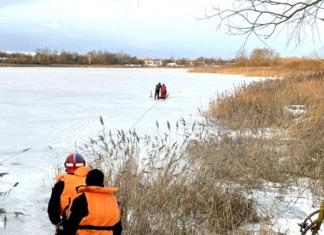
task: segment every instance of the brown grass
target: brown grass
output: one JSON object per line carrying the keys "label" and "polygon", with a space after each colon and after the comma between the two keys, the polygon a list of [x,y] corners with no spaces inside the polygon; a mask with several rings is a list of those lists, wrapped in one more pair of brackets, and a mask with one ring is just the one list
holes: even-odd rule
{"label": "brown grass", "polygon": [[[219,94],[216,100],[210,104],[209,110],[206,114],[210,120],[222,121],[222,123],[234,129],[247,128],[257,128],[276,127],[285,128],[293,122],[297,117],[287,109],[293,105],[303,105],[309,108],[315,106],[318,111],[318,106],[321,102],[323,98],[324,83],[323,78],[323,73],[313,73],[297,76],[291,76],[286,79],[272,79],[241,86],[236,88],[233,95],[228,93]],[[315,119],[315,113],[310,109],[312,115]]]}
{"label": "brown grass", "polygon": [[246,67],[226,66],[221,66],[219,67],[205,67],[193,68],[189,70],[190,72],[205,73],[209,73],[230,74],[239,74],[247,76],[252,76],[271,77],[280,77],[290,73],[291,70],[282,68],[274,67],[273,68],[269,67]]}
{"label": "brown grass", "polygon": [[287,176],[282,174],[278,174],[278,171],[283,171],[285,168],[284,164],[278,166],[278,162],[282,161],[288,152],[284,151],[278,151],[285,141],[275,142],[272,140],[267,140],[265,136],[253,137],[246,137],[243,133],[237,132],[233,136],[225,133],[219,133],[215,136],[203,141],[190,143],[188,151],[191,159],[198,163],[200,171],[205,172],[201,178],[209,178],[228,184],[240,185],[240,186],[243,191],[248,188],[262,187],[265,182],[283,182],[287,181]]}
{"label": "brown grass", "polygon": [[[83,148],[84,154],[92,157],[92,165],[105,171],[107,184],[120,187],[118,195],[122,209],[125,234],[229,234],[232,230],[249,223],[256,223],[258,219],[253,202],[246,197],[239,187],[223,184],[221,180],[210,178],[211,169],[203,166],[205,162],[200,159],[187,158],[186,149],[187,141],[181,142],[172,142],[171,138],[167,133],[162,137],[152,137],[138,138],[136,132],[128,132],[118,131],[117,136],[106,134],[99,136],[98,140],[93,140]],[[187,133],[189,141],[192,137]]]}
{"label": "brown grass", "polygon": [[[320,72],[297,76],[293,76],[283,79],[268,80],[238,87],[232,95],[226,94],[219,95],[216,101],[211,103],[209,111],[206,114],[210,122],[224,125],[228,128],[239,130],[242,132],[249,130],[253,133],[257,133],[263,130],[268,130],[271,134],[272,143],[268,140],[269,149],[278,146],[277,151],[279,155],[284,154],[280,161],[280,166],[278,160],[270,156],[271,160],[262,158],[265,153],[261,153],[256,154],[270,167],[277,164],[278,166],[274,172],[278,177],[283,178],[279,175],[285,174],[287,175],[296,174],[300,177],[304,176],[313,179],[318,179],[321,183],[324,178],[323,170],[324,166],[324,93],[324,74]],[[303,113],[294,113],[294,105],[302,105]],[[256,168],[264,169],[261,163]],[[265,173],[271,181],[269,172],[265,172]],[[279,131],[281,136],[274,135]],[[269,150],[266,155],[271,155],[271,151]],[[245,153],[244,158],[250,156]],[[248,142],[246,146],[252,146]]]}
{"label": "brown grass", "polygon": [[188,71],[192,72],[218,73],[223,74],[239,74],[247,76],[275,77],[285,77],[291,75],[297,76],[302,73],[308,72],[312,72],[324,70],[324,61],[322,60],[301,58],[285,58],[275,63],[271,63],[271,61],[265,65],[261,63],[256,63],[247,59],[243,60],[239,60],[233,64],[226,64],[221,66],[211,67],[203,67],[193,68]]}
{"label": "brown grass", "polygon": [[[192,133],[185,133],[183,142],[179,140],[174,142],[167,133],[162,137],[150,137],[138,138],[136,132],[128,132],[118,131],[117,137],[110,134],[100,136],[84,148],[88,156],[92,156],[94,166],[104,170],[106,175],[106,184],[120,187],[118,195],[122,209],[124,229],[126,234],[270,234],[276,234],[265,224],[252,233],[246,225],[258,223],[262,217],[258,216],[255,210],[255,203],[245,195],[252,189],[262,189],[264,182],[288,182],[281,187],[289,185],[289,174],[278,174],[278,172],[287,170],[287,162],[281,160],[287,155],[287,149],[280,149],[287,144],[284,140],[280,142],[267,139],[264,135],[247,137],[244,132],[211,131],[204,125],[200,127],[197,123],[191,127],[185,127],[187,124],[183,123],[184,128],[192,130]],[[164,229],[168,223],[168,230]],[[282,164],[278,167],[280,160]]]}

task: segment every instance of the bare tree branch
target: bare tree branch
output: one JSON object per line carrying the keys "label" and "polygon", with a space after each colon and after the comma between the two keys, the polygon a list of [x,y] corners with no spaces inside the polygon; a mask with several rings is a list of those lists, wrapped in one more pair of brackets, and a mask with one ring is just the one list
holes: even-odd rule
{"label": "bare tree branch", "polygon": [[306,0],[302,1],[294,0],[233,0],[233,7],[226,9],[222,9],[213,5],[211,13],[205,15],[202,19],[208,19],[215,18],[219,29],[223,26],[226,26],[227,33],[238,35],[244,35],[248,38],[253,35],[261,39],[268,39],[273,36],[275,32],[280,31],[279,28],[286,27],[289,33],[289,37],[288,42],[295,39],[297,45],[305,35],[309,36],[310,32],[305,29],[310,29],[314,40],[315,36],[320,37],[318,24],[320,21],[324,21],[324,10],[323,6],[324,0]]}

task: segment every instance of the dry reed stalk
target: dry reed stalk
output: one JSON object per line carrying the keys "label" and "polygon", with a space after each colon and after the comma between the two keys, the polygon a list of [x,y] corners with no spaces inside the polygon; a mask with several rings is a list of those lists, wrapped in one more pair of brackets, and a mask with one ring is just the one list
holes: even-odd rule
{"label": "dry reed stalk", "polygon": [[[82,148],[86,155],[92,158],[92,165],[104,170],[106,174],[106,183],[120,187],[118,195],[122,209],[124,226],[126,234],[199,234],[202,230],[222,234],[246,223],[254,223],[258,221],[253,202],[247,199],[239,189],[219,184],[217,179],[208,179],[209,173],[197,168],[198,162],[193,163],[187,156],[186,147],[190,140],[197,138],[197,133],[184,133],[184,141],[172,141],[170,135],[166,133],[161,136],[153,136],[138,137],[136,133],[119,130],[116,136],[105,133]],[[188,124],[182,120],[183,129],[195,130],[195,124],[190,128],[184,127]],[[170,122],[167,129],[171,130]]]}

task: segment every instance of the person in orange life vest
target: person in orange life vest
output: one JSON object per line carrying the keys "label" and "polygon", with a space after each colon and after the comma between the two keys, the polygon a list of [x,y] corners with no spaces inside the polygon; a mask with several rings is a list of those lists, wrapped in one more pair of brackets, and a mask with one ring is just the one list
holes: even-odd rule
{"label": "person in orange life vest", "polygon": [[62,174],[57,177],[57,181],[54,186],[52,190],[51,196],[48,205],[48,213],[51,223],[57,226],[56,234],[62,234],[65,218],[66,220],[66,212],[69,206],[72,201],[77,195],[77,187],[85,184],[86,176],[90,169],[86,164],[84,158],[79,154],[74,153],[67,156],[65,163],[65,169],[66,173]]}
{"label": "person in orange life vest", "polygon": [[104,187],[104,175],[99,169],[94,169],[88,172],[86,179],[86,186],[78,188],[79,196],[74,199],[70,208],[70,214],[66,222],[66,226],[64,230],[64,235],[120,235],[122,232],[121,215],[119,205],[114,193],[118,191],[118,188],[108,187]]}
{"label": "person in orange life vest", "polygon": [[160,97],[161,99],[165,99],[167,95],[167,90],[165,84],[163,84],[160,89],[161,96]]}

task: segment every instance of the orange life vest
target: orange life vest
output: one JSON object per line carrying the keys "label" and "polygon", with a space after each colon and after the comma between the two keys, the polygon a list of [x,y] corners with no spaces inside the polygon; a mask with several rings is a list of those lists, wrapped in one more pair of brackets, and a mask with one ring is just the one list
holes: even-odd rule
{"label": "orange life vest", "polygon": [[[78,190],[79,193],[84,193],[87,201],[89,214],[81,220],[76,235],[111,235],[114,233],[108,229],[116,224],[120,221],[120,211],[118,203],[114,193],[118,191],[118,188],[114,188],[93,186],[88,186],[84,187],[80,187]],[[104,229],[107,228],[107,230]]]}
{"label": "orange life vest", "polygon": [[60,198],[61,213],[62,215],[66,212],[65,211],[69,206],[72,201],[77,195],[77,187],[81,186],[86,184],[85,181],[87,174],[88,173],[90,169],[88,166],[83,166],[85,167],[80,167],[74,171],[74,174],[65,174],[67,173],[58,176],[56,181],[63,181],[64,183],[64,188]]}

